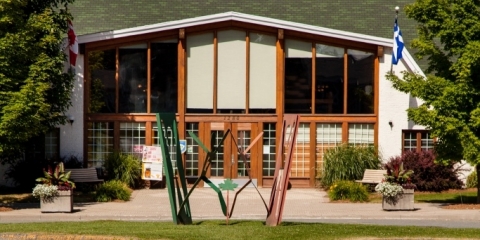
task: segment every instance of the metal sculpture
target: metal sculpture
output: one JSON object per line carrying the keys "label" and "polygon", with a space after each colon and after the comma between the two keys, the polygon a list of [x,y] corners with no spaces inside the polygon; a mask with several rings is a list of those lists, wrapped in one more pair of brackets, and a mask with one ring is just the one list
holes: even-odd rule
{"label": "metal sculpture", "polygon": [[[176,224],[192,224],[192,219],[189,201],[190,196],[198,184],[202,181],[206,183],[217,193],[223,214],[227,217],[227,221],[232,216],[237,197],[244,188],[250,184],[252,184],[258,193],[264,203],[267,213],[267,225],[271,226],[275,226],[281,223],[281,221],[287,188],[290,175],[292,155],[297,136],[299,115],[285,115],[282,128],[282,133],[280,141],[280,147],[277,152],[276,165],[274,181],[270,197],[270,204],[268,206],[252,180],[249,164],[246,159],[246,155],[262,136],[262,131],[245,150],[243,143],[239,148],[232,135],[233,142],[237,147],[238,151],[238,155],[242,160],[246,167],[249,179],[236,193],[231,209],[227,209],[221,190],[207,178],[207,172],[214,158],[228,135],[230,134],[230,128],[226,131],[222,139],[216,147],[214,143],[215,133],[212,133],[211,142],[211,150],[208,149],[193,132],[187,132],[192,138],[206,153],[205,160],[200,174],[188,192],[183,163],[181,159],[181,150],[179,142],[175,114],[171,113],[156,113],[157,125],[165,172],[165,179],[168,190],[173,222]],[[175,146],[175,150],[177,158],[177,181],[174,181],[175,175],[169,149],[169,146],[164,134],[163,129],[167,130],[169,127],[172,132],[172,141]],[[289,153],[284,157],[285,147]],[[288,129],[288,139],[284,138]]]}
{"label": "metal sculpture", "polygon": [[[185,196],[187,195],[187,188],[185,178],[183,163],[181,159],[181,153],[176,122],[176,118],[174,113],[157,113],[156,116],[159,141],[162,152],[165,174],[165,178],[169,196],[173,221],[176,224],[192,224],[192,219],[189,201]],[[163,129],[167,130],[169,128],[173,131],[172,140],[175,145],[175,150],[177,158],[177,168],[180,181],[176,182],[174,180],[175,175],[173,169],[173,165],[171,159],[168,142],[167,142],[163,132]],[[177,203],[177,197],[178,199],[178,206]]]}
{"label": "metal sculpture", "polygon": [[[293,151],[296,141],[298,131],[299,115],[284,115],[284,119],[282,127],[282,132],[280,140],[279,147],[277,151],[275,172],[273,184],[270,197],[269,206],[267,210],[267,214],[266,225],[272,226],[276,226],[281,223],[287,190],[290,176]],[[285,155],[285,149],[287,152]]]}

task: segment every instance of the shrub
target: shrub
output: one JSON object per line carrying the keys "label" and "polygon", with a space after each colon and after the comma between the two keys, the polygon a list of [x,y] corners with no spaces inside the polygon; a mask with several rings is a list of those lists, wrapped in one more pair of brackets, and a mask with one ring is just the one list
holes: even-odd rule
{"label": "shrub", "polygon": [[31,191],[31,189],[35,187],[36,183],[35,180],[38,178],[43,176],[43,170],[47,165],[45,160],[39,160],[32,158],[25,159],[20,159],[12,163],[9,167],[5,173],[5,176],[8,181],[12,182],[17,189],[21,191]]}
{"label": "shrub", "polygon": [[413,172],[410,176],[411,183],[414,184],[419,191],[426,191],[439,192],[450,189],[458,189],[462,187],[462,182],[458,179],[456,170],[453,166],[453,163],[445,165],[440,163],[439,164],[435,163],[435,154],[431,151],[425,151],[419,152],[407,151],[400,156],[390,158],[387,164],[391,164],[403,162],[405,169],[413,170]]}
{"label": "shrub", "polygon": [[364,202],[368,200],[368,196],[369,196],[367,188],[361,184],[358,184],[354,182],[350,181],[339,181],[334,183],[330,188],[328,193],[330,200],[334,201],[335,200],[347,200],[347,199],[353,202]]}
{"label": "shrub", "polygon": [[125,183],[119,180],[111,180],[106,182],[105,182],[98,187],[95,194],[95,200],[99,202],[106,202],[118,199],[119,200],[129,201],[131,195],[131,191]]}
{"label": "shrub", "polygon": [[478,184],[477,173],[478,172],[474,171],[470,174],[469,175],[466,180],[466,187],[469,188],[477,188]]}
{"label": "shrub", "polygon": [[377,152],[377,149],[371,146],[355,146],[347,144],[343,144],[334,148],[327,150],[324,156],[323,172],[321,181],[321,185],[326,189],[330,187],[334,182],[342,180],[355,180],[362,179],[365,169],[379,169],[381,165],[381,159]]}
{"label": "shrub", "polygon": [[115,152],[110,154],[104,164],[104,167],[106,171],[107,176],[107,180],[119,180],[125,183],[130,187],[134,188],[136,182],[141,176],[141,164],[139,159],[132,155],[124,153],[119,152]]}

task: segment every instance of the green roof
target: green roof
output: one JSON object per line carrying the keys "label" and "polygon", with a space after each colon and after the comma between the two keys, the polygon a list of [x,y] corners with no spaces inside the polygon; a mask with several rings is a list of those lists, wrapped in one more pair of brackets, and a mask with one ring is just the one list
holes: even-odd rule
{"label": "green roof", "polygon": [[407,3],[412,3],[412,0],[393,1],[377,0],[319,0],[315,1],[309,0],[260,0],[208,0],[198,1],[176,0],[165,1],[153,0],[76,0],[69,8],[74,16],[75,31],[79,35],[122,29],[164,22],[233,11],[247,14],[278,19],[346,31],[388,38],[393,37],[393,25],[395,14],[394,8],[398,5],[401,9],[399,15],[399,24],[406,40],[415,35],[414,26],[415,22],[405,17],[403,10]]}
{"label": "green roof", "polygon": [[398,20],[406,45],[409,49],[409,42],[416,36],[415,21],[407,18],[404,12],[405,5],[415,2],[411,0],[395,0],[391,1],[383,0],[316,0],[235,0],[204,0],[200,1],[184,0],[172,0],[168,1],[156,0],[77,0],[68,7],[74,17],[73,22],[77,35],[81,35],[135,27],[214,14],[223,13],[230,11],[271,18],[306,24],[351,32],[387,38],[393,38],[393,26],[395,15],[395,6],[400,6]]}

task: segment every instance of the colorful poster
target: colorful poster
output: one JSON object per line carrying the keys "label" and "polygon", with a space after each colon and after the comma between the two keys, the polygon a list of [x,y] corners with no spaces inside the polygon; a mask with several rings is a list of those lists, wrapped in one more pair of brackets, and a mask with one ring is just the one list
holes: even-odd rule
{"label": "colorful poster", "polygon": [[142,179],[147,180],[156,180],[160,181],[162,180],[163,172],[163,167],[161,162],[146,162],[142,163]]}
{"label": "colorful poster", "polygon": [[143,153],[142,162],[163,162],[161,147],[155,146],[144,146],[143,149]]}
{"label": "colorful poster", "polygon": [[144,145],[133,145],[133,155],[139,159],[142,159],[143,157],[143,153]]}

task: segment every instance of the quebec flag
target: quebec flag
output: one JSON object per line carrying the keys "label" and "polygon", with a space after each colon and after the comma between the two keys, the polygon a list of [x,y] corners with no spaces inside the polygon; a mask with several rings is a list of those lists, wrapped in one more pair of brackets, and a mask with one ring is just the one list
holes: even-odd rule
{"label": "quebec flag", "polygon": [[394,40],[393,49],[392,60],[392,64],[397,65],[397,64],[400,60],[402,57],[402,53],[404,46],[404,44],[401,31],[398,25],[397,20],[398,19],[395,19],[394,30]]}

